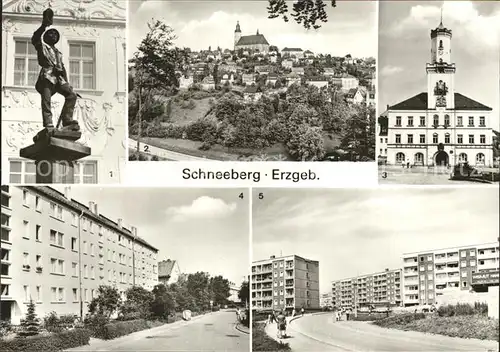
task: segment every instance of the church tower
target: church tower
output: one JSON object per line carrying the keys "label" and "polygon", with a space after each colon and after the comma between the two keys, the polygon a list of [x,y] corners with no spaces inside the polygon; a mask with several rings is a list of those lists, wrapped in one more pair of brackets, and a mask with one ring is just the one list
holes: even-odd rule
{"label": "church tower", "polygon": [[239,23],[239,21],[238,20],[236,27],[234,35],[234,50],[236,50],[236,45],[240,39],[241,37],[241,31]]}
{"label": "church tower", "polygon": [[442,22],[442,14],[439,26],[435,29],[431,30],[431,62],[427,64],[426,68],[428,80],[428,109],[454,109],[454,77],[456,68],[451,59],[451,47],[452,31],[444,26]]}

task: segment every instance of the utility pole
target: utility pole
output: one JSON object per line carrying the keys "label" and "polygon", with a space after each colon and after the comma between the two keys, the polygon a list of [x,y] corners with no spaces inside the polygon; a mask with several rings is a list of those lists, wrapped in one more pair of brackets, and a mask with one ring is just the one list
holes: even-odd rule
{"label": "utility pole", "polygon": [[83,307],[82,286],[82,268],[81,241],[81,228],[82,218],[84,213],[82,209],[80,216],[79,215],[78,230],[78,237],[79,243],[78,247],[79,261],[78,265],[79,267],[79,291],[80,311],[80,319],[83,320]]}
{"label": "utility pole", "polygon": [[140,139],[142,132],[142,86],[141,88],[142,81],[143,80],[139,79],[138,99],[138,123],[139,123],[138,127],[137,146],[137,151],[139,154],[140,150]]}

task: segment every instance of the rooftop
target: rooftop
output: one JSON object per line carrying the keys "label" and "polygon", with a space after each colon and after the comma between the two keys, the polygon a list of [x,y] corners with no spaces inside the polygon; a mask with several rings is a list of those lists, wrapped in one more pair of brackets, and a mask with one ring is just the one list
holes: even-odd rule
{"label": "rooftop", "polygon": [[498,247],[500,243],[496,242],[488,242],[490,243],[475,244],[464,246],[449,247],[437,249],[421,250],[422,251],[403,253],[404,257],[412,255],[424,254],[442,251],[446,251],[464,249],[468,249],[478,247],[485,248],[494,247]]}
{"label": "rooftop", "polygon": [[269,44],[263,34],[256,34],[256,35],[242,36],[239,40],[236,45],[238,46],[241,45],[253,45],[260,44],[269,45]]}
{"label": "rooftop", "polygon": [[[428,93],[422,92],[410,98],[399,103],[389,107],[389,110],[428,110]],[[455,93],[455,110],[487,110],[491,112],[492,108],[491,108],[480,103],[459,93]]]}

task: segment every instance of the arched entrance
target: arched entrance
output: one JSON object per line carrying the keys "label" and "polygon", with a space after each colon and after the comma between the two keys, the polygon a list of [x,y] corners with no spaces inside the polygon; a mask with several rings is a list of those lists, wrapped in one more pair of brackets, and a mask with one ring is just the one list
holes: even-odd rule
{"label": "arched entrance", "polygon": [[449,165],[449,156],[446,152],[441,150],[436,153],[434,157],[435,163],[435,165],[444,166],[445,166]]}

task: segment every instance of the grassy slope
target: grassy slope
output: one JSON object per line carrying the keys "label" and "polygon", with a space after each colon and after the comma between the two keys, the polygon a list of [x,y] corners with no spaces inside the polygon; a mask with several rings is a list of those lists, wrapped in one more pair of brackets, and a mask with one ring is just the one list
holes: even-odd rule
{"label": "grassy slope", "polygon": [[382,327],[403,330],[420,331],[419,332],[439,334],[453,337],[468,338],[473,338],[485,340],[492,340],[499,341],[499,321],[496,319],[488,319],[487,317],[478,315],[468,316],[440,317],[436,315],[430,315],[423,319],[416,320],[405,323],[401,322],[396,322],[390,318],[377,321],[374,324]]}
{"label": "grassy slope", "polygon": [[252,350],[255,351],[290,351],[289,343],[281,343],[276,341],[268,336],[264,330],[264,324],[260,323],[255,323],[252,328]]}
{"label": "grassy slope", "polygon": [[209,109],[209,100],[215,98],[205,98],[207,99],[193,100],[196,105],[194,109],[185,109],[181,108],[181,105],[173,100],[172,102],[171,121],[173,124],[181,126],[187,125],[205,116]]}

